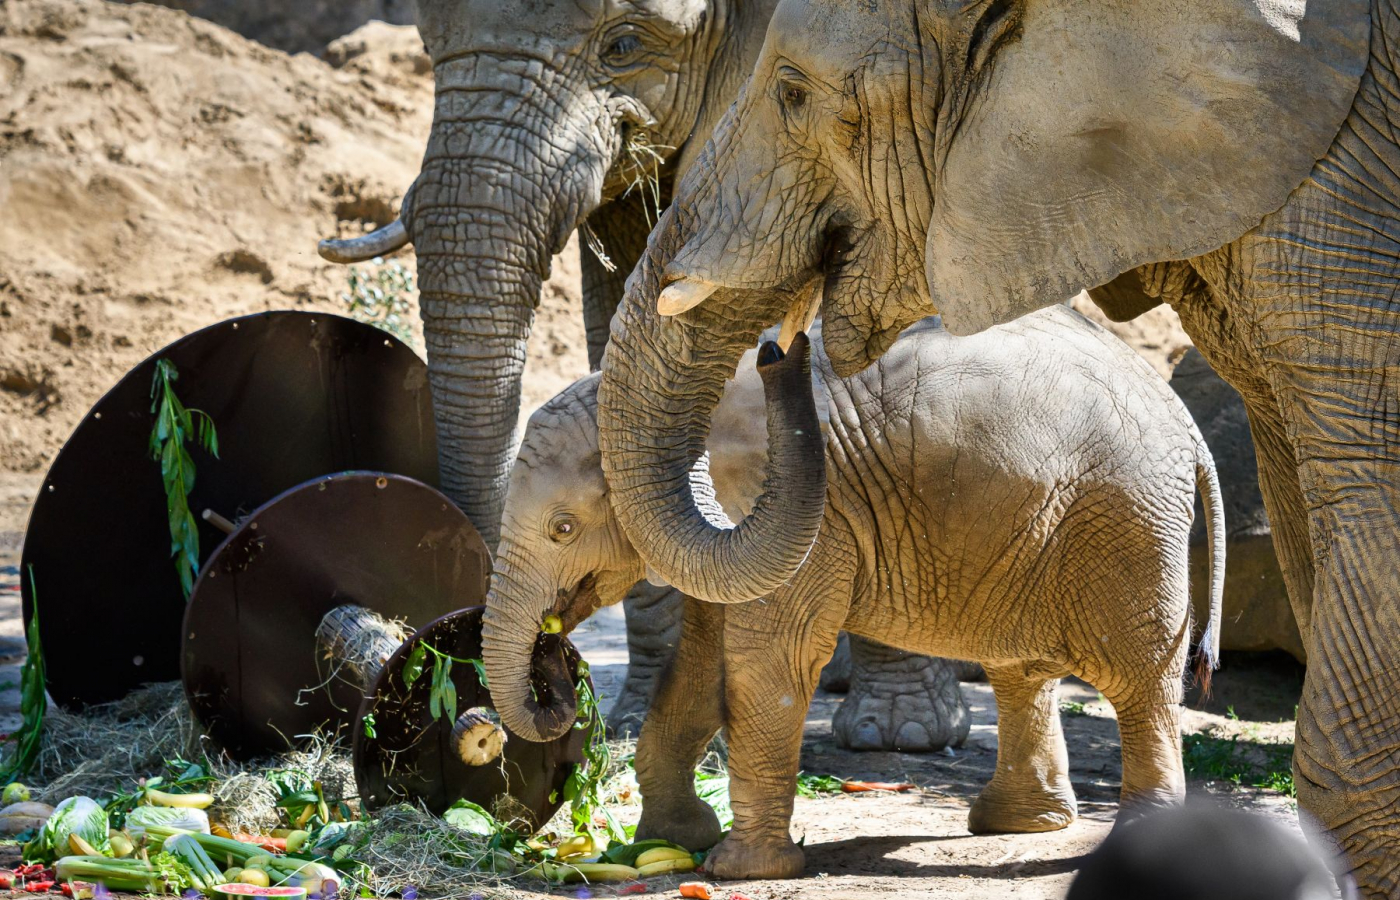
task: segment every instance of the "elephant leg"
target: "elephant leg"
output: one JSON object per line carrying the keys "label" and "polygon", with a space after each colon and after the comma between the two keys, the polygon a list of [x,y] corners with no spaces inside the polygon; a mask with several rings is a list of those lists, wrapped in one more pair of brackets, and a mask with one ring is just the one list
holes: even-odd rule
{"label": "elephant leg", "polygon": [[706,857],[705,870],[720,879],[789,878],[801,875],[804,864],[804,851],[791,840],[790,832],[804,724],[821,668],[834,650],[844,610],[825,610],[818,616],[789,597],[786,603],[777,598],[726,607],[725,650],[726,733],[729,749],[730,799],[735,819],[728,836]]}
{"label": "elephant leg", "polygon": [[[1114,707],[1120,731],[1122,774],[1119,811],[1116,824],[1128,822],[1154,810],[1182,805],[1185,798],[1186,784],[1182,758],[1180,721],[1180,682],[1173,681],[1170,685],[1162,684],[1158,689],[1125,694],[1104,694]],[[1173,698],[1171,687],[1177,687]]]}
{"label": "elephant leg", "polygon": [[971,716],[963,698],[958,681],[965,664],[904,652],[852,634],[849,639],[852,665],[850,691],[833,718],[832,729],[837,745],[850,750],[895,750],[909,752],[926,752],[963,744],[971,727]]}
{"label": "elephant leg", "polygon": [[845,694],[850,690],[852,671],[852,663],[849,633],[842,632],[830,661],[823,667],[818,684],[822,690],[831,693]]}
{"label": "elephant leg", "polygon": [[644,581],[634,586],[624,601],[629,657],[627,673],[619,695],[607,718],[608,733],[614,737],[634,737],[640,734],[645,717],[655,695],[660,677],[672,660],[680,635],[685,604],[683,595],[671,588],[654,586]]}
{"label": "elephant leg", "polygon": [[1057,680],[1033,674],[1022,663],[999,666],[986,666],[986,675],[994,690],[998,714],[998,743],[996,769],[992,779],[973,803],[969,817],[969,830],[975,834],[1048,832],[1065,828],[1077,818],[1077,804],[1069,778],[1067,753],[1057,705]]}
{"label": "elephant leg", "polygon": [[638,840],[662,838],[692,850],[708,849],[721,838],[721,827],[713,809],[695,795],[693,774],[711,739],[723,726],[723,635],[725,607],[685,598],[684,622],[675,658],[662,677],[653,707],[641,731],[636,757],[636,770],[644,806],[636,834]]}

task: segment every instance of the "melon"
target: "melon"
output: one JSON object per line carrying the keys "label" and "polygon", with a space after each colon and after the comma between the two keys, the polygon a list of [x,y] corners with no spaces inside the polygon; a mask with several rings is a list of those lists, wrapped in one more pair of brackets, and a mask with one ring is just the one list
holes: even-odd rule
{"label": "melon", "polygon": [[286,886],[264,887],[241,883],[229,883],[215,886],[212,890],[214,897],[237,898],[247,897],[266,898],[284,898],[284,900],[306,900],[307,892],[304,888]]}

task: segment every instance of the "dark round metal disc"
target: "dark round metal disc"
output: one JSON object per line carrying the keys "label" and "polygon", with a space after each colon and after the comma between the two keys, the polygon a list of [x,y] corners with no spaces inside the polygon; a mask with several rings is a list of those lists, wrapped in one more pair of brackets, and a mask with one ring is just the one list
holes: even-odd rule
{"label": "dark round metal disc", "polygon": [[184,616],[182,667],[187,700],[208,733],[233,755],[242,758],[285,749],[297,736],[352,723],[366,692],[333,674],[334,665],[319,654],[315,631],[327,611],[352,603],[415,627],[486,596],[491,558],[479,535],[463,513],[435,489],[403,476],[350,471],[304,483],[261,506],[217,548],[205,565]]}
{"label": "dark round metal disc", "polygon": [[[323,474],[351,469],[391,470],[434,485],[437,481],[436,438],[425,365],[407,346],[373,326],[325,313],[272,312],[228,320],[189,335],[165,347],[132,370],[95,405],[56,457],[33,508],[24,544],[23,572],[32,564],[42,609],[40,627],[48,662],[48,689],[56,701],[69,708],[118,698],[143,683],[174,680],[180,673],[180,620],[186,604],[173,561],[160,465],[149,456],[153,378],[157,359],[169,359],[180,373],[174,390],[185,406],[208,412],[216,426],[221,451],[218,460],[188,444],[198,474],[189,498],[205,559],[225,535],[199,517],[206,507],[230,519],[251,511],[282,491]],[[27,576],[22,590],[26,620],[33,608]]]}
{"label": "dark round metal disc", "polygon": [[[430,715],[432,653],[421,676],[409,687],[405,687],[403,673],[411,653],[423,641],[442,653],[464,660],[481,658],[482,607],[454,612],[424,627],[394,653],[382,669],[360,712],[360,719],[370,726],[355,730],[353,758],[361,804],[370,810],[405,801],[424,804],[429,811],[439,815],[460,798],[476,803],[504,820],[522,818],[535,830],[547,823],[562,803],[563,786],[576,765],[583,761],[588,728],[574,728],[553,742],[530,742],[508,731],[502,756],[492,764],[473,767],[463,763],[452,745],[452,723]],[[449,672],[458,695],[458,710],[493,706],[489,692],[482,685],[473,666],[453,663]],[[547,634],[537,652],[564,652],[572,679],[577,681],[580,656],[568,639]]]}

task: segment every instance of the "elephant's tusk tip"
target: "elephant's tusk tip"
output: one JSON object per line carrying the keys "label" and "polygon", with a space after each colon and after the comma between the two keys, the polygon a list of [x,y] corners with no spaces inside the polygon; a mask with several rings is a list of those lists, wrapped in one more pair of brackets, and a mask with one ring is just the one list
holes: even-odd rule
{"label": "elephant's tusk tip", "polygon": [[700,304],[718,289],[718,285],[709,283],[689,280],[679,280],[667,285],[660,293],[657,299],[657,312],[663,316],[673,316],[684,312]]}
{"label": "elephant's tusk tip", "polygon": [[403,222],[398,219],[364,236],[346,239],[324,239],[318,242],[317,249],[320,256],[328,261],[341,264],[361,262],[389,254],[409,244],[410,240]]}

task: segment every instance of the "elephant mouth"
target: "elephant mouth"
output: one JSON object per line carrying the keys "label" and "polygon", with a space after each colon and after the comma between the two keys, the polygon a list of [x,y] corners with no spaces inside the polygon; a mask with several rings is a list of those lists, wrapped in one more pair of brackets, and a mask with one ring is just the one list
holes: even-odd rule
{"label": "elephant mouth", "polygon": [[581,623],[594,613],[602,604],[596,589],[595,575],[591,573],[584,577],[570,589],[561,591],[549,613],[559,617],[562,624],[561,635],[568,635]]}

